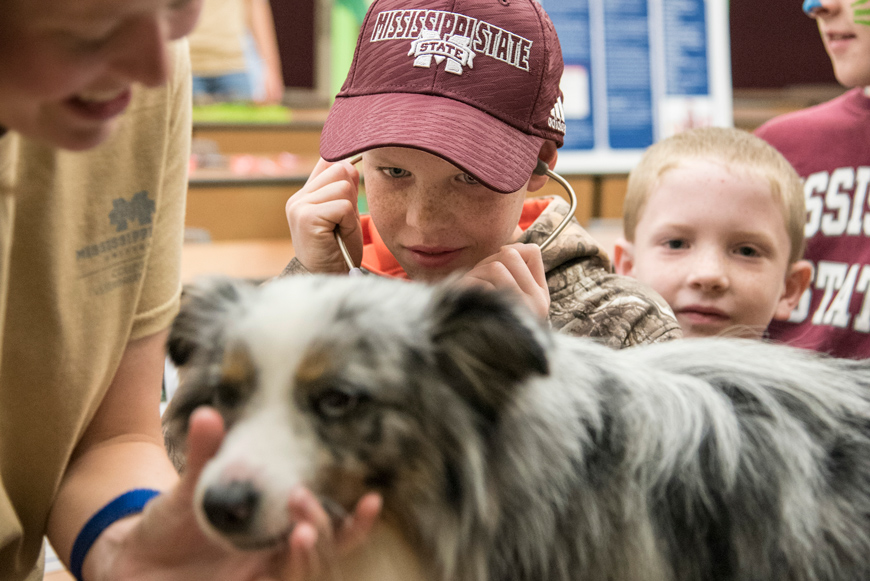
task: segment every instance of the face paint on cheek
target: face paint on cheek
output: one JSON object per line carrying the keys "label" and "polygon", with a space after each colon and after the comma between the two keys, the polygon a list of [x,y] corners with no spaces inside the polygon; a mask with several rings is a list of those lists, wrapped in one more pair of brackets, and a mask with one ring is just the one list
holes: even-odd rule
{"label": "face paint on cheek", "polygon": [[855,23],[870,26],[870,7],[858,8],[860,6],[870,4],[870,0],[856,0],[852,3],[853,11],[853,18]]}
{"label": "face paint on cheek", "polygon": [[802,7],[803,10],[808,16],[813,17],[813,11],[818,8],[822,8],[821,0],[805,0]]}

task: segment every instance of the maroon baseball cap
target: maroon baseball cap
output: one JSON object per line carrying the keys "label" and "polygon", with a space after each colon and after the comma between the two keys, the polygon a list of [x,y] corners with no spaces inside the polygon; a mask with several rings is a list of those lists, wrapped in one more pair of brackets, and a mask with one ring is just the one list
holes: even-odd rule
{"label": "maroon baseball cap", "polygon": [[536,0],[375,0],[364,19],[350,72],[325,121],[320,148],[323,159],[337,161],[376,147],[412,147],[440,156],[493,190],[506,193],[518,190],[529,180],[544,140],[549,139],[562,146],[565,127],[560,84],[563,64],[560,45],[552,22]]}

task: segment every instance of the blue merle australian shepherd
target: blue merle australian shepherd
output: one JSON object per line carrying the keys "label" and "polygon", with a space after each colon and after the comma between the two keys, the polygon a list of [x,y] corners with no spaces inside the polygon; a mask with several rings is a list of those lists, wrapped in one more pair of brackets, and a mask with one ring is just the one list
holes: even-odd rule
{"label": "blue merle australian shepherd", "polygon": [[333,512],[349,511],[366,491],[379,491],[384,497],[384,518],[396,524],[432,581],[870,581],[870,363],[830,359],[784,347],[737,339],[686,340],[614,351],[588,340],[554,334],[504,296],[489,292],[361,277],[299,276],[259,286],[216,279],[189,289],[169,340],[170,355],[184,368],[185,380],[164,418],[168,441],[183,442],[190,412],[202,403],[217,407],[229,427],[227,439],[201,476],[197,498],[204,528],[239,547],[263,547],[287,536],[287,491],[303,483]]}

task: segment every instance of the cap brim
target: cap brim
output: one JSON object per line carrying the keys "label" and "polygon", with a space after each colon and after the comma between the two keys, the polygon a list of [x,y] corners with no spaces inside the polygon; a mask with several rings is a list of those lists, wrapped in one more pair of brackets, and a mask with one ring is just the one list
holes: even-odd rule
{"label": "cap brim", "polygon": [[377,147],[408,147],[423,150],[438,156],[458,167],[489,188],[502,193],[509,193],[521,189],[530,178],[544,139],[524,133],[474,107],[449,98],[411,93],[387,93],[381,94],[337,98],[324,125],[320,147],[321,156],[328,161],[337,161]]}

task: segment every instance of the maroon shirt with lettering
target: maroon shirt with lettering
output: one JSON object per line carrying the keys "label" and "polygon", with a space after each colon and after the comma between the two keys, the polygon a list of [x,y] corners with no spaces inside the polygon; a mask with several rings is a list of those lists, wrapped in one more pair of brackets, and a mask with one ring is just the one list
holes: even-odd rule
{"label": "maroon shirt with lettering", "polygon": [[773,145],[790,161],[803,179],[807,206],[807,249],[805,257],[814,264],[813,281],[787,323],[774,321],[769,328],[770,339],[831,354],[839,357],[870,358],[870,211],[868,189],[870,182],[870,100],[859,87],[823,104],[775,118],[758,129],[756,134]]}

